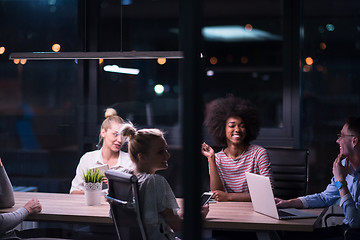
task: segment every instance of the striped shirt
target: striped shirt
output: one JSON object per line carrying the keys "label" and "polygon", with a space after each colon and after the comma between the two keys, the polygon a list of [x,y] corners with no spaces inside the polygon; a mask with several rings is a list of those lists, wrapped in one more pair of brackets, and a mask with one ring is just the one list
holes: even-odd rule
{"label": "striped shirt", "polygon": [[245,176],[245,172],[249,172],[269,177],[272,183],[271,166],[269,156],[267,152],[263,147],[256,145],[250,145],[247,151],[242,154],[241,156],[236,159],[229,158],[224,152],[223,150],[215,154],[215,160],[218,172],[226,192],[233,193],[247,193],[249,192]]}

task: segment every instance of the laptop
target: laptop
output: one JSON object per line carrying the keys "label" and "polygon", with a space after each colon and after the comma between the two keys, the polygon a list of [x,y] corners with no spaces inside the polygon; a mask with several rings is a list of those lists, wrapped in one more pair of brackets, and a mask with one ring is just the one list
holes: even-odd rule
{"label": "laptop", "polygon": [[281,209],[277,209],[275,202],[270,180],[268,177],[263,176],[256,174],[246,172],[245,173],[250,194],[254,211],[278,219],[285,219],[308,218],[314,218],[319,216],[310,213],[293,208]]}

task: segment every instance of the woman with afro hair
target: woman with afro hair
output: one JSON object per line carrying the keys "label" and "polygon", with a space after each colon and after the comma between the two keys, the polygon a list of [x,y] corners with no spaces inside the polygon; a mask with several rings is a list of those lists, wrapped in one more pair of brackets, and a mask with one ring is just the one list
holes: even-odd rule
{"label": "woman with afro hair", "polygon": [[220,98],[213,101],[205,119],[205,124],[213,140],[220,146],[225,146],[221,151],[215,154],[214,149],[204,142],[202,145],[202,153],[208,160],[210,179],[210,190],[215,193],[213,196],[216,201],[251,201],[249,192],[245,176],[245,172],[250,172],[269,177],[272,183],[271,166],[268,154],[264,148],[250,143],[257,138],[260,128],[260,124],[259,115],[252,103],[246,100],[232,96],[224,98]]}

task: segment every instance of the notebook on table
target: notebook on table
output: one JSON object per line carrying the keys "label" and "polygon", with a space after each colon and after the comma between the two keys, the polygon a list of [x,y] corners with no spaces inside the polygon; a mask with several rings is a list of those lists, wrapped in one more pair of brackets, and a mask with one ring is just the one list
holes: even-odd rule
{"label": "notebook on table", "polygon": [[[103,165],[98,166],[90,168],[90,169],[99,170],[100,172],[100,173],[104,174],[106,171],[107,169],[108,171],[109,167],[107,164],[103,164]],[[102,185],[102,189],[103,191],[108,189],[108,185],[107,184],[103,182]]]}
{"label": "notebook on table", "polygon": [[293,208],[281,209],[277,209],[275,202],[270,180],[268,177],[263,176],[256,174],[246,172],[245,173],[250,194],[254,211],[278,219],[285,219],[308,218],[313,218],[319,216],[304,211]]}

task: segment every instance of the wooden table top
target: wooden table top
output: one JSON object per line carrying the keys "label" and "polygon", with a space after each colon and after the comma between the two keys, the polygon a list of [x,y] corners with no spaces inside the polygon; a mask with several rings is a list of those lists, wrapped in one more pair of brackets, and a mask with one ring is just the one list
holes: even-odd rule
{"label": "wooden table top", "polygon": [[[27,192],[14,192],[16,205],[12,208],[0,209],[0,213],[13,211],[25,205],[26,202],[33,198],[38,198],[42,206],[42,213],[29,216],[26,220],[35,221],[47,221],[66,222],[94,224],[112,224],[112,220],[109,216],[109,205],[103,197],[100,206],[87,206],[85,203],[85,195],[52,193]],[[320,216],[317,218],[301,219],[283,220],[279,220],[254,212],[252,206],[251,202],[218,202],[216,203],[210,203],[210,211],[204,223],[204,228],[209,229],[221,229],[263,230],[306,231],[311,231],[319,225],[324,209],[309,209],[303,210],[311,212]],[[179,205],[182,206],[182,199],[178,199]]]}
{"label": "wooden table top", "polygon": [[0,212],[7,212],[12,211],[24,206],[31,198],[37,198],[40,202],[42,206],[42,213],[28,216],[27,220],[36,221],[45,221],[68,222],[86,223],[107,224],[112,224],[112,220],[109,216],[109,204],[102,198],[100,206],[87,206],[85,203],[85,195],[71,194],[50,193],[30,192],[14,192],[15,200],[15,207],[8,209],[0,209]]}
{"label": "wooden table top", "polygon": [[316,209],[304,209],[302,210],[307,211],[319,216],[318,218],[297,219],[285,220],[281,220],[275,219],[253,211],[252,202],[218,202],[216,203],[210,203],[210,210],[204,223],[204,228],[213,229],[235,229],[258,230],[302,231],[313,231],[315,228],[320,226],[322,217],[326,210],[322,208]]}

